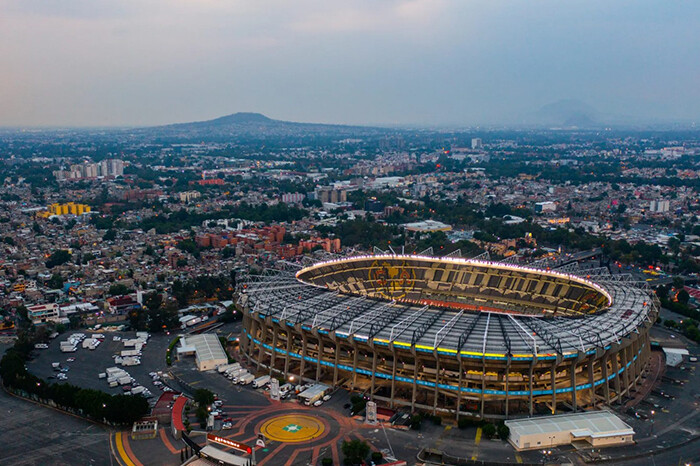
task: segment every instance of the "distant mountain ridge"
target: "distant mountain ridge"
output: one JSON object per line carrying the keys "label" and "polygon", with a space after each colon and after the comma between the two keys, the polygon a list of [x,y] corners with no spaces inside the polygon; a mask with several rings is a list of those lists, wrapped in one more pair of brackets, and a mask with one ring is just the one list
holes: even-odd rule
{"label": "distant mountain ridge", "polygon": [[373,127],[327,124],[311,123],[302,123],[271,119],[263,114],[251,112],[240,112],[209,120],[174,124],[147,128],[142,130],[158,137],[210,140],[218,140],[236,138],[253,138],[266,139],[270,137],[292,137],[298,139],[305,139],[319,137],[345,137],[382,134],[396,131],[388,129]]}

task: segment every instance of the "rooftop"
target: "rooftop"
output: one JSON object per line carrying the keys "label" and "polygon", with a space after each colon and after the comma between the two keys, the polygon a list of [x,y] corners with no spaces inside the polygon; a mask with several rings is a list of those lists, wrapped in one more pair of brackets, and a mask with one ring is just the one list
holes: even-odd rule
{"label": "rooftop", "polygon": [[635,434],[633,429],[610,411],[604,410],[600,411],[576,413],[525,419],[510,420],[505,422],[513,434],[521,435],[544,434],[570,431],[575,437],[588,436],[595,438],[626,434]]}

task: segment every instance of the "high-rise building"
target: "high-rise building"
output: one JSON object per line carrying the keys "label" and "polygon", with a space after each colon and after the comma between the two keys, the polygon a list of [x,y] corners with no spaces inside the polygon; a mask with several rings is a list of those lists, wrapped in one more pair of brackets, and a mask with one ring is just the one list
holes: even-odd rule
{"label": "high-rise building", "polygon": [[649,208],[650,212],[655,213],[662,213],[669,212],[670,208],[670,200],[651,200]]}
{"label": "high-rise building", "polygon": [[480,138],[472,138],[471,141],[471,148],[474,150],[481,149],[483,146],[482,139]]}

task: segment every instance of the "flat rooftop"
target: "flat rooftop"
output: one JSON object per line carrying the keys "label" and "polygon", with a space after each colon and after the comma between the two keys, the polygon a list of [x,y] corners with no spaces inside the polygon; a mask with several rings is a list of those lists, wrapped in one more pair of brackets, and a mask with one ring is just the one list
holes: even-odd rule
{"label": "flat rooftop", "polygon": [[185,352],[191,352],[192,348],[196,353],[197,357],[200,361],[219,360],[229,360],[221,344],[217,335],[213,334],[201,334],[199,335],[194,335],[182,336],[180,340],[181,345],[178,349],[178,353]]}
{"label": "flat rooftop", "polygon": [[595,438],[628,434],[635,434],[633,429],[610,411],[603,410],[601,411],[576,413],[533,418],[510,420],[504,422],[512,432],[522,435],[544,434],[570,431],[574,436],[589,436]]}

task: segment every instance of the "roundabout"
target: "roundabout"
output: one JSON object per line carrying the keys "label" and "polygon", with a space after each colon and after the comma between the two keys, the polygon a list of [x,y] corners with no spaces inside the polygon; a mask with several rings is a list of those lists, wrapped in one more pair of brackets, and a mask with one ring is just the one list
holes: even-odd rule
{"label": "roundabout", "polygon": [[311,441],[322,436],[326,430],[325,423],[315,417],[299,414],[288,414],[275,417],[264,422],[260,429],[260,431],[267,439],[287,443],[298,443]]}

